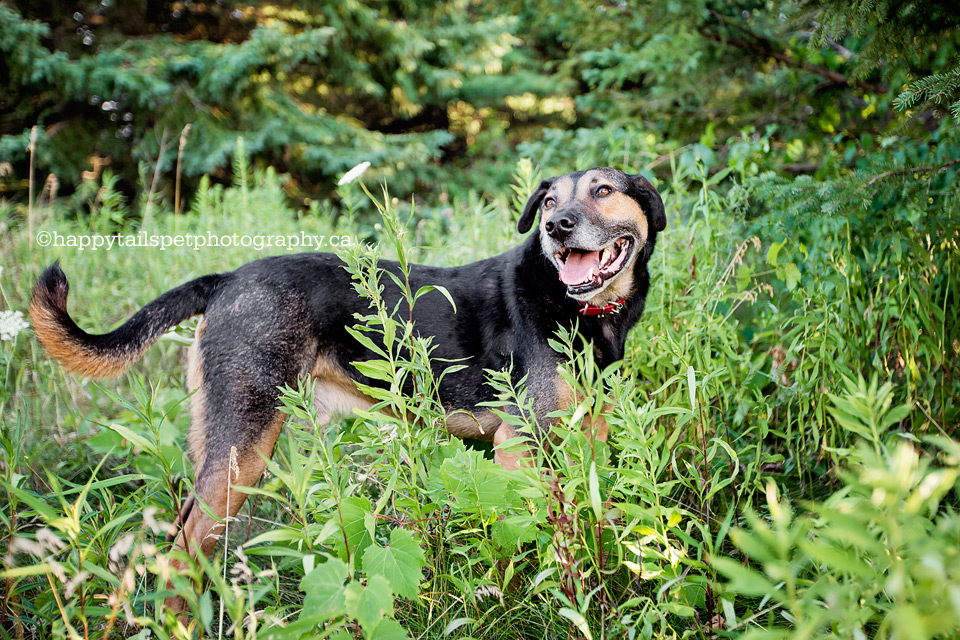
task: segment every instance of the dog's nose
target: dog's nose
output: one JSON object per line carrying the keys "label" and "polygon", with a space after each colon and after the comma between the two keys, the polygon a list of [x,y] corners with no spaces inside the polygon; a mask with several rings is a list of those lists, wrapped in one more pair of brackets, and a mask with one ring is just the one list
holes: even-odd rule
{"label": "dog's nose", "polygon": [[577,218],[569,213],[565,213],[556,216],[545,223],[545,229],[550,236],[559,242],[563,242],[571,233],[577,224]]}

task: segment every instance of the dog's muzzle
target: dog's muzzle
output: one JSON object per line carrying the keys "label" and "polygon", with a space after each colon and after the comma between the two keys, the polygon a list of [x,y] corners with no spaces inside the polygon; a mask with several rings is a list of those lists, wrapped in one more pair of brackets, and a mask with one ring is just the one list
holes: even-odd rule
{"label": "dog's muzzle", "polygon": [[601,289],[610,281],[620,274],[629,263],[632,257],[636,243],[632,236],[623,236],[596,250],[562,246],[554,255],[560,279],[567,287],[571,295],[582,295]]}

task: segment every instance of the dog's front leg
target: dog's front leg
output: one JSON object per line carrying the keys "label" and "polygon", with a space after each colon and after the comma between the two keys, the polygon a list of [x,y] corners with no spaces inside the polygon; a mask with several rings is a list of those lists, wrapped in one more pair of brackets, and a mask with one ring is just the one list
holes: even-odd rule
{"label": "dog's front leg", "polygon": [[529,452],[523,454],[515,451],[509,452],[504,450],[501,445],[518,435],[516,431],[512,426],[505,422],[501,422],[494,434],[493,442],[495,447],[494,452],[494,459],[497,464],[508,470],[517,470],[519,467],[519,462],[522,455],[529,457]]}

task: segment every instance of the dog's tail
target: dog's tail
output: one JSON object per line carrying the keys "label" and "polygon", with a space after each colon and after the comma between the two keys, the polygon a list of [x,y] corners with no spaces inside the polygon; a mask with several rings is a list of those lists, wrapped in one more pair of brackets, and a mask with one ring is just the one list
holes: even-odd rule
{"label": "dog's tail", "polygon": [[100,335],[91,335],[79,328],[67,312],[68,279],[56,261],[43,272],[33,290],[29,310],[34,331],[50,355],[61,362],[68,370],[87,377],[100,378],[120,375],[141,356],[146,349],[170,328],[190,317],[204,312],[211,296],[219,287],[225,276],[221,275],[204,276],[166,292],[142,308],[116,330]]}

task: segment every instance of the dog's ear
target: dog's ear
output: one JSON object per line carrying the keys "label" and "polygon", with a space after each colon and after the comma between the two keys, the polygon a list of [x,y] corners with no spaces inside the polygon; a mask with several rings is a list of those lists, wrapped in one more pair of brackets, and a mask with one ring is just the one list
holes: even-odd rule
{"label": "dog's ear", "polygon": [[657,232],[665,230],[666,224],[666,219],[664,206],[661,198],[658,192],[648,180],[639,173],[633,176],[629,176],[633,184],[635,190],[632,194],[647,214],[654,228]]}
{"label": "dog's ear", "polygon": [[546,193],[552,184],[552,180],[543,180],[531,195],[525,205],[518,222],[517,229],[522,234],[530,230],[536,217],[537,212]]}

